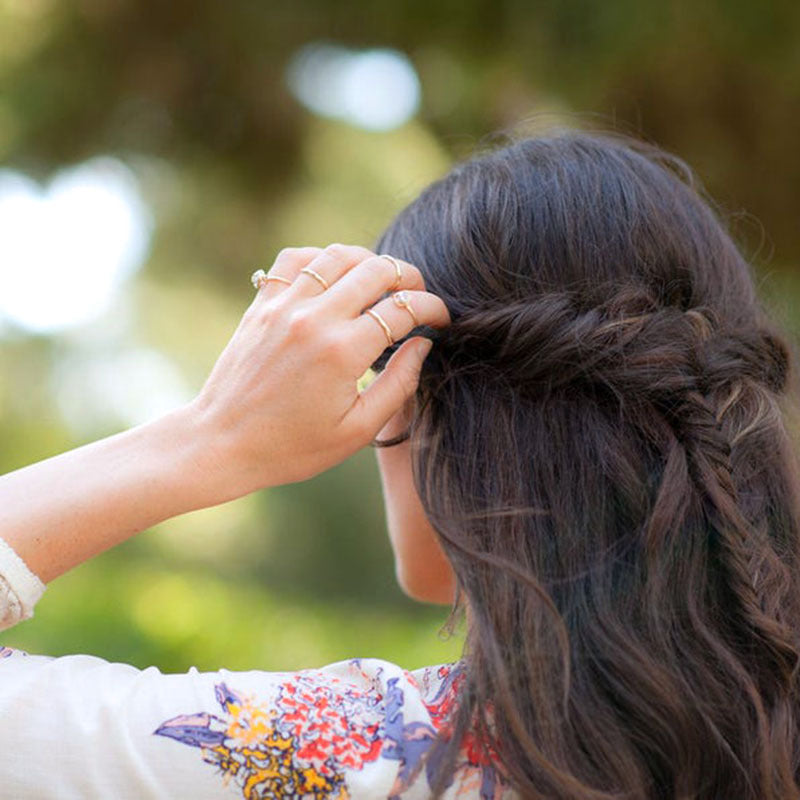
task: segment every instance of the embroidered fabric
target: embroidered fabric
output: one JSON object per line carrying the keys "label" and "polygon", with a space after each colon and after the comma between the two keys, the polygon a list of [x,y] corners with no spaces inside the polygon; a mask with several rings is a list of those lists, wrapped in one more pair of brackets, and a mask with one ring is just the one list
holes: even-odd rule
{"label": "embroidered fabric", "polygon": [[21,621],[32,617],[34,607],[42,595],[46,587],[42,582],[28,567],[19,555],[0,537],[0,631],[9,628]]}

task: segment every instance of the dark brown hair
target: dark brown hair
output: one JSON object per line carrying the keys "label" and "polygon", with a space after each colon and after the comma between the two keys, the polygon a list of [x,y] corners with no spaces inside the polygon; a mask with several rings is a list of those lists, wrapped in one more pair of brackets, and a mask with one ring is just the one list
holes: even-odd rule
{"label": "dark brown hair", "polygon": [[681,161],[649,146],[614,136],[569,131],[514,142],[457,166],[396,216],[377,247],[415,264],[449,309],[454,323],[444,330],[416,329],[435,340],[424,364],[409,432],[415,482],[426,512],[458,577],[459,596],[453,612],[469,603],[463,682],[451,730],[436,746],[435,791],[452,781],[458,745],[469,731],[496,762],[496,779],[507,781],[525,798],[704,798],[750,800],[799,798],[798,669],[800,614],[798,480],[778,399],[786,388],[791,355],[756,299],[750,268]]}

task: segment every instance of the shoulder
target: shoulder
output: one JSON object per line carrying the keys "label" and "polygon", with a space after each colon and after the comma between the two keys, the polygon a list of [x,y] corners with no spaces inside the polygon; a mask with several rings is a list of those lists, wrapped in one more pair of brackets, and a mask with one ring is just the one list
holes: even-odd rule
{"label": "shoulder", "polygon": [[28,768],[47,751],[49,779],[59,786],[59,797],[111,796],[122,797],[172,796],[268,798],[311,797],[318,798],[428,796],[424,757],[445,724],[457,696],[460,664],[447,664],[411,671],[379,659],[351,659],[319,668],[292,672],[226,671],[165,674],[152,667],[144,670],[88,656],[42,657],[0,649],[0,744],[5,752],[15,751],[18,757],[0,765],[0,781],[20,798],[41,796],[42,772]]}

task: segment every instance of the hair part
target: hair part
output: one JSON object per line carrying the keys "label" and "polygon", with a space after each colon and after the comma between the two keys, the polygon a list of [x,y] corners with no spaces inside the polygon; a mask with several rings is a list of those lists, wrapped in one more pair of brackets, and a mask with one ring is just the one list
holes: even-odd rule
{"label": "hair part", "polygon": [[469,603],[470,619],[463,660],[464,682],[450,730],[437,744],[436,796],[451,783],[464,736],[478,737],[492,786],[507,781],[526,799],[725,798],[748,800],[800,799],[798,710],[800,517],[796,469],[778,400],[787,388],[791,352],[757,301],[750,268],[680,160],[639,142],[607,135],[567,132],[518,141],[459,165],[398,214],[377,246],[420,267],[428,290],[443,298],[453,321],[445,330],[416,329],[435,340],[423,366],[410,435],[415,483],[423,505],[457,576],[459,594],[453,614]]}

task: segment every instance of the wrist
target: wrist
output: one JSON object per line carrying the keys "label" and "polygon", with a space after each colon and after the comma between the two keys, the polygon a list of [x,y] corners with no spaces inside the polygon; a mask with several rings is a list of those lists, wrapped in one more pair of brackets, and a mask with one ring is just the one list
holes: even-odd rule
{"label": "wrist", "polygon": [[[224,502],[242,494],[231,479],[232,465],[226,462],[223,452],[215,443],[213,433],[190,405],[147,423],[10,473],[0,478],[0,529],[6,542],[45,583],[100,552],[170,517]],[[48,502],[38,502],[45,495]]]}
{"label": "wrist", "polygon": [[156,420],[153,434],[159,442],[165,459],[165,478],[171,486],[185,512],[220,504],[237,498],[247,493],[241,473],[240,462],[228,436],[214,421],[209,413],[199,404],[194,401]]}

